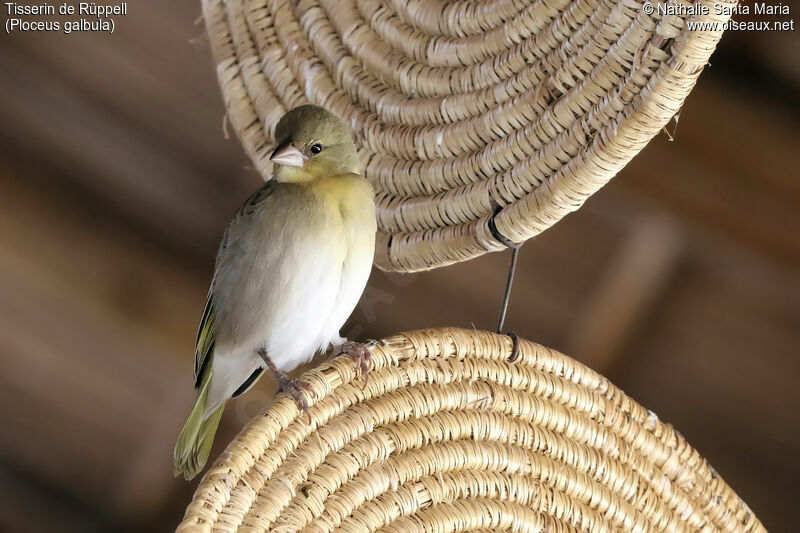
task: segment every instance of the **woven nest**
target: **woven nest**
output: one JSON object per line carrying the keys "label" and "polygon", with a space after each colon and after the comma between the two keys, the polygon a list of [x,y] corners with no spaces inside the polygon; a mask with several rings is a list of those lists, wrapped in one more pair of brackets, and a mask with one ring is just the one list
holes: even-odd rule
{"label": "woven nest", "polygon": [[369,532],[552,531],[705,531],[765,531],[757,519],[708,464],[671,426],[663,423],[598,374],[566,356],[536,344],[520,339],[515,362],[509,362],[513,346],[510,337],[472,330],[440,329],[401,334],[386,339],[374,352],[375,367],[365,389],[349,358],[338,358],[302,376],[318,394],[311,401],[311,425],[290,397],[282,394],[242,431],[205,475],[178,531]]}
{"label": "woven nest", "polygon": [[206,23],[230,120],[254,164],[264,176],[270,176],[274,126],[285,110],[310,101],[334,111],[352,128],[363,157],[366,176],[375,187],[379,206],[379,235],[375,264],[386,270],[415,271],[453,263],[529,239],[574,210],[618,172],[677,113],[721,36],[721,31],[688,31],[687,20],[723,22],[727,15],[687,16],[646,15],[642,0],[298,0],[203,0]]}

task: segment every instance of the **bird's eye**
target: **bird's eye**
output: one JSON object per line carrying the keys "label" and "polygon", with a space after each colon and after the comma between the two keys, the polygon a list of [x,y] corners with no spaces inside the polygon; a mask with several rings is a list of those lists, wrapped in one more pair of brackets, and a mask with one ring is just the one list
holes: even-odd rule
{"label": "bird's eye", "polygon": [[314,143],[316,144],[311,145],[309,149],[310,153],[314,155],[316,155],[320,153],[323,149],[323,145],[319,143]]}

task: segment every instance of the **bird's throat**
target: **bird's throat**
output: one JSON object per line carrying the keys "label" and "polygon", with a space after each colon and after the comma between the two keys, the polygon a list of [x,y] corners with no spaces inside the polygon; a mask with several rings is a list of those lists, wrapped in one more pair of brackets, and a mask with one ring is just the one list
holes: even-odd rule
{"label": "bird's throat", "polygon": [[274,173],[275,180],[280,183],[302,183],[309,182],[315,179],[315,176],[302,167],[278,165]]}

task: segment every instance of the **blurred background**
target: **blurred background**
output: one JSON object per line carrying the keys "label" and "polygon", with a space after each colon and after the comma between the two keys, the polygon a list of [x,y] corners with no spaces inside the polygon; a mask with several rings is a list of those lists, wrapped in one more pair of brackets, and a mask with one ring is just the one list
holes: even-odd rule
{"label": "blurred background", "polygon": [[[14,532],[170,531],[178,522],[196,484],[172,479],[171,460],[173,442],[195,398],[192,387],[193,343],[223,226],[242,201],[261,184],[235,138],[223,135],[223,106],[196,0],[132,2],[113,35],[38,33],[0,35],[0,531]],[[679,125],[672,123],[623,171],[580,210],[524,246],[507,324],[520,335],[563,351],[602,372],[634,398],[676,426],[738,492],[771,531],[796,531],[796,507],[800,497],[800,388],[800,179],[799,120],[800,54],[796,33],[730,32],[726,35],[681,113]],[[445,325],[494,329],[509,257],[499,253],[444,269],[404,277],[375,271],[363,300],[345,332],[352,337],[377,337],[408,329]],[[267,380],[228,408],[214,454],[271,398],[273,384]]]}

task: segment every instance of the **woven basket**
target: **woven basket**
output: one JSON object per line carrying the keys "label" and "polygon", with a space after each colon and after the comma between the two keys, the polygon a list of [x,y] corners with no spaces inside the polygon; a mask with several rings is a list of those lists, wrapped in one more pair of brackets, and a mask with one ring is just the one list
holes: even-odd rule
{"label": "woven basket", "polygon": [[[721,31],[688,31],[687,20],[724,22],[728,16],[669,16],[648,13],[643,0],[203,0],[205,19],[230,120],[254,164],[264,176],[271,176],[272,128],[285,110],[310,101],[333,111],[352,127],[363,157],[366,175],[376,189],[379,206],[379,233],[375,264],[386,270],[416,271],[453,263],[529,239],[574,210],[618,172],[678,112],[721,36]],[[720,0],[697,0],[710,7]],[[735,6],[735,0],[721,0],[725,5]]]}
{"label": "woven basket", "polygon": [[509,362],[513,344],[508,336],[458,329],[438,329],[401,334],[388,338],[375,351],[375,367],[364,390],[350,358],[337,358],[302,376],[318,393],[311,406],[311,426],[291,398],[283,393],[239,434],[204,477],[178,531],[366,532],[370,531],[411,532],[510,531],[532,532],[589,531],[765,531],[760,522],[697,452],[670,426],[663,423],[601,376],[567,356],[520,339],[516,361]]}

